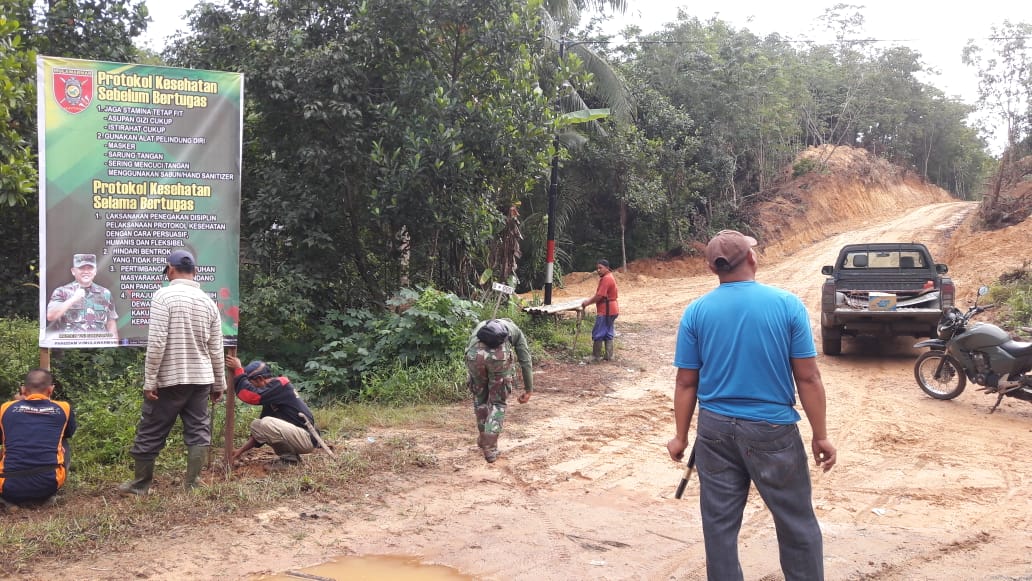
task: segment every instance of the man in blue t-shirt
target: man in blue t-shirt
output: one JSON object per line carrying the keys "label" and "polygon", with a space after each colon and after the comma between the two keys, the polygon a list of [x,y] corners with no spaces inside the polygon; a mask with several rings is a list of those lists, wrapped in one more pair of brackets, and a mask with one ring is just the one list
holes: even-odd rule
{"label": "man in blue t-shirt", "polygon": [[677,369],[674,399],[676,434],[667,445],[670,457],[680,462],[688,445],[688,433],[697,403],[700,408],[694,452],[700,484],[700,504],[709,580],[743,580],[737,543],[751,481],[756,487],[774,518],[785,581],[818,581],[824,579],[822,533],[812,507],[811,484],[805,449],[796,423],[801,418],[794,406],[796,389],[812,430],[811,450],[817,465],[827,472],[835,463],[837,452],[827,436],[825,391],[816,362],[816,351],[806,310],[799,298],[786,291],[756,282],[756,239],[732,230],[723,230],[711,239],[705,253],[710,270],[719,277],[720,286],[691,303],[685,310],[678,331],[674,364]]}

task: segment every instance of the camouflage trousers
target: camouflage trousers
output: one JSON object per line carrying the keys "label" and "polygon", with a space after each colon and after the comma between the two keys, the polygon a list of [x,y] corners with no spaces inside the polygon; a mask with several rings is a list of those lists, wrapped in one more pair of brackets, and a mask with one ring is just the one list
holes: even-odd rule
{"label": "camouflage trousers", "polygon": [[508,342],[492,349],[479,342],[467,351],[465,360],[468,372],[468,386],[473,396],[473,406],[480,437],[477,444],[483,448],[495,448],[498,436],[502,431],[507,405],[506,401],[514,386],[516,372],[512,352]]}

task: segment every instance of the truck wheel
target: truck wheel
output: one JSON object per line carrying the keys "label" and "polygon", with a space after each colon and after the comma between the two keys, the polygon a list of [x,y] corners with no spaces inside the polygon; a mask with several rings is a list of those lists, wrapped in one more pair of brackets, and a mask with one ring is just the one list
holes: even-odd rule
{"label": "truck wheel", "polygon": [[833,328],[821,327],[822,348],[825,355],[839,355],[841,352],[841,331],[837,328]]}

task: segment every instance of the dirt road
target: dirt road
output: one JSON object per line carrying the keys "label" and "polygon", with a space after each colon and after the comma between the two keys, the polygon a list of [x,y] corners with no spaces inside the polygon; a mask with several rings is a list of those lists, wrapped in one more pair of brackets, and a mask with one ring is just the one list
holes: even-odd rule
{"label": "dirt road", "polygon": [[[401,476],[387,488],[367,490],[364,503],[307,506],[308,519],[294,506],[203,531],[137,544],[131,553],[108,556],[110,562],[74,564],[65,570],[66,578],[223,579],[306,567],[340,555],[407,555],[452,568],[481,580],[635,580],[705,579],[696,481],[679,501],[672,497],[682,469],[667,457],[664,444],[672,435],[673,348],[676,324],[686,303],[715,286],[715,276],[654,279],[618,273],[621,296],[617,361],[609,364],[540,366],[535,378],[539,393],[528,405],[511,405],[498,462],[488,466],[477,453],[471,410],[461,405],[447,411],[440,424],[415,433],[420,446],[437,457],[436,466]],[[1005,402],[993,416],[987,413],[993,399],[972,389],[948,403],[930,399],[918,389],[912,375],[913,339],[845,341],[842,357],[818,357],[828,391],[830,436],[839,449],[839,464],[828,474],[812,471],[816,508],[824,533],[828,580],[1032,579],[1032,499],[1032,457],[1022,451],[1032,431],[1032,405]],[[816,242],[806,249],[771,263],[762,260],[758,279],[798,293],[809,307],[816,335],[818,329],[820,266],[832,263],[839,247],[848,242],[910,240],[927,243],[937,257],[944,253],[948,238],[971,204],[949,203],[921,207],[897,219]],[[756,494],[750,496],[740,542],[745,579],[781,580],[773,523]],[[589,277],[558,292],[556,300],[591,294],[596,279]],[[807,441],[810,426],[799,423]],[[373,439],[395,434],[369,433]]]}

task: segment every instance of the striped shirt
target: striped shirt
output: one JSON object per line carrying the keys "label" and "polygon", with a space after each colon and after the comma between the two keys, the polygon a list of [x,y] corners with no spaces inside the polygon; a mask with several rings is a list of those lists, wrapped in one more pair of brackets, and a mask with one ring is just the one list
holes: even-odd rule
{"label": "striped shirt", "polygon": [[202,290],[196,281],[185,279],[175,279],[167,286],[155,292],[152,296],[145,368],[144,391],[184,384],[213,385],[212,391],[220,392],[225,390],[223,339],[220,314],[214,301]]}

